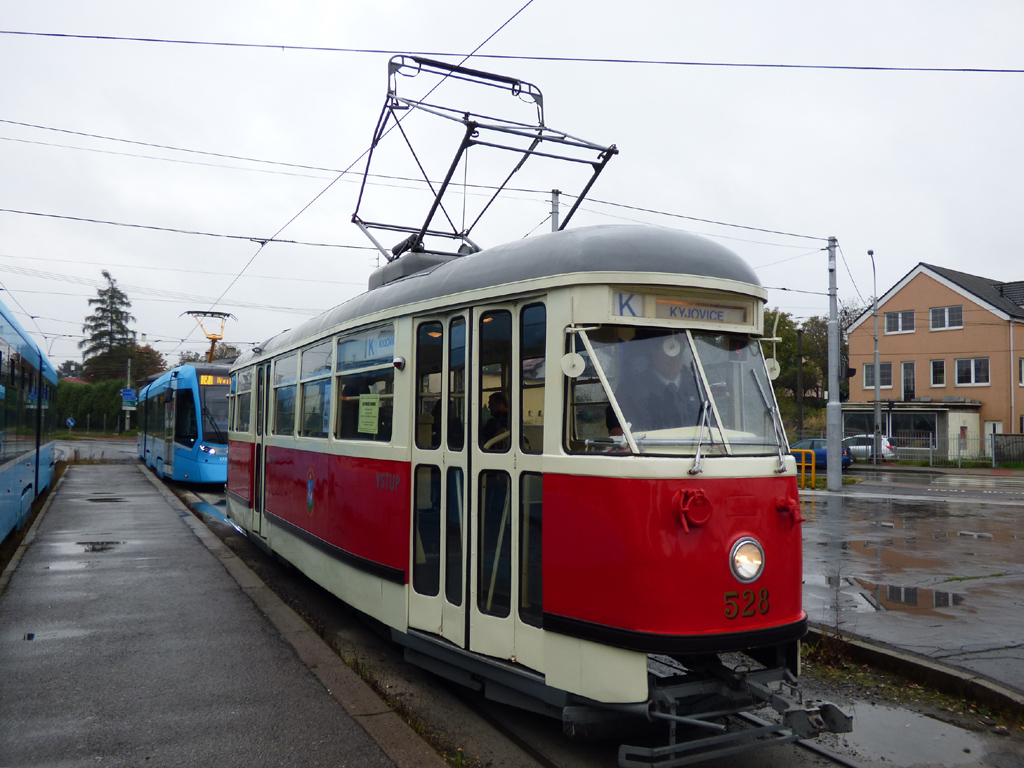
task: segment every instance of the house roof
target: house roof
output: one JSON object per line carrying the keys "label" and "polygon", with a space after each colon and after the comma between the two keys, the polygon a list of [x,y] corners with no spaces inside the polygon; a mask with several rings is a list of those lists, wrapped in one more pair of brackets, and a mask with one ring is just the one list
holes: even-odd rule
{"label": "house roof", "polygon": [[1024,319],[1024,281],[1006,282],[969,274],[946,268],[922,263],[920,266],[925,267],[989,304],[1014,318]]}
{"label": "house roof", "polygon": [[[1024,320],[1024,281],[1004,282],[922,262],[916,266],[882,295],[878,297],[879,307],[901,290],[916,276],[923,273],[928,274],[967,297],[974,299],[994,312],[1018,320]],[[848,331],[852,332],[873,315],[870,305],[850,326]]]}

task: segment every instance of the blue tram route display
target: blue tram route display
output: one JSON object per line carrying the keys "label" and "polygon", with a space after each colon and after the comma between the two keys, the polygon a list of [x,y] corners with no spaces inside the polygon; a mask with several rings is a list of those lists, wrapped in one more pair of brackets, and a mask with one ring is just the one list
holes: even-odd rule
{"label": "blue tram route display", "polygon": [[161,478],[198,483],[224,484],[227,476],[227,401],[230,379],[227,366],[186,364],[168,370],[138,392],[139,427],[137,444],[139,458]]}
{"label": "blue tram route display", "polygon": [[28,334],[4,304],[0,303],[0,425],[0,482],[6,491],[0,495],[0,541],[23,526],[30,515],[33,501],[51,484],[55,462],[55,424],[51,405],[54,401],[58,377],[56,371],[40,347]]}

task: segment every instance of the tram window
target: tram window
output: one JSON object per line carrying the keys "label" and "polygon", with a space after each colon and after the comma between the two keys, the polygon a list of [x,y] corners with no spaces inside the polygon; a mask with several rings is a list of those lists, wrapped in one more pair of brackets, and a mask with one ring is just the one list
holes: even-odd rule
{"label": "tram window", "polygon": [[274,395],[274,434],[283,435],[290,435],[294,433],[295,425],[296,401],[296,390],[297,356],[295,353],[275,361],[273,377]]}
{"label": "tram window", "polygon": [[508,472],[496,470],[484,470],[479,474],[480,523],[478,527],[480,557],[477,572],[477,592],[478,608],[482,613],[502,617],[509,617],[511,604],[511,481]]}
{"label": "tram window", "polygon": [[441,438],[442,404],[442,378],[443,324],[435,321],[422,323],[417,330],[416,361],[416,445],[421,448],[433,449],[439,447]]}
{"label": "tram window", "polygon": [[176,391],[174,407],[175,418],[174,441],[191,447],[198,438],[198,427],[194,393],[189,389]]}
{"label": "tram window", "polygon": [[711,392],[711,398],[723,427],[733,433],[730,442],[734,453],[762,453],[777,447],[777,432],[774,412],[769,404],[773,402],[772,386],[766,374],[762,351],[758,341],[736,334],[721,334],[693,331],[692,335],[699,360],[704,370]]}
{"label": "tram window", "polygon": [[489,452],[507,452],[510,447],[510,432],[512,421],[510,392],[512,367],[511,349],[512,343],[512,321],[510,312],[504,310],[485,313],[480,320],[479,347],[480,369],[479,373],[480,403],[487,406],[480,420],[480,448]]}
{"label": "tram window", "polygon": [[302,387],[302,420],[299,434],[306,437],[327,437],[329,430],[330,389],[331,385],[330,379],[320,379],[315,381],[304,383]]}
{"label": "tram window", "polygon": [[541,453],[543,446],[543,418],[545,383],[546,310],[544,305],[536,304],[527,307],[522,311],[521,318],[520,346],[521,350],[520,385],[520,439],[522,452],[530,453]]}
{"label": "tram window", "polygon": [[305,437],[327,437],[329,432],[331,382],[329,377],[332,367],[333,339],[303,350],[301,355],[302,411],[299,434]]}
{"label": "tram window", "polygon": [[538,627],[542,625],[542,484],[542,475],[537,473],[523,473],[520,478],[520,527],[519,616],[523,622]]}
{"label": "tram window", "polygon": [[249,432],[251,422],[251,407],[253,372],[252,368],[236,373],[237,389],[235,399],[235,429],[240,432]]}
{"label": "tram window", "polygon": [[462,451],[465,443],[466,385],[466,320],[459,316],[451,321],[449,334],[448,383],[448,448],[453,451]]}
{"label": "tram window", "polygon": [[463,555],[462,540],[464,501],[464,476],[461,468],[448,468],[445,535],[445,595],[448,602],[456,606],[462,605],[464,587],[463,582]]}
{"label": "tram window", "polygon": [[423,595],[436,596],[439,592],[440,574],[441,508],[440,502],[441,490],[441,472],[439,467],[422,465],[417,467],[415,476],[414,545],[412,571],[412,585],[416,592]]}
{"label": "tram window", "polygon": [[339,439],[366,440],[389,442],[392,436],[394,379],[393,355],[394,349],[394,328],[391,324],[372,329],[361,331],[339,338],[337,346],[337,378],[335,389],[338,401],[335,434]]}

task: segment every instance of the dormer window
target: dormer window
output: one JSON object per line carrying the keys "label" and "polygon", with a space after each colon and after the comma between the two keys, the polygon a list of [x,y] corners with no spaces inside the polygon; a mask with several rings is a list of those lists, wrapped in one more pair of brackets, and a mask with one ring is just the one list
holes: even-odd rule
{"label": "dormer window", "polygon": [[912,333],[915,329],[915,323],[914,310],[908,310],[897,312],[885,312],[885,334]]}
{"label": "dormer window", "polygon": [[940,330],[959,329],[963,327],[963,308],[962,305],[930,308],[930,324],[931,330]]}

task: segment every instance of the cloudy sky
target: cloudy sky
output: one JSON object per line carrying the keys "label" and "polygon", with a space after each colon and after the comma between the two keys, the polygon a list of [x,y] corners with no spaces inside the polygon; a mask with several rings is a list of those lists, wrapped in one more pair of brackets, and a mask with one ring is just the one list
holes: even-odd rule
{"label": "cloudy sky", "polygon": [[[572,224],[648,222],[703,234],[732,248],[752,264],[770,293],[769,303],[801,318],[828,313],[826,237],[839,238],[839,301],[864,304],[873,293],[869,249],[874,249],[880,293],[921,261],[1001,279],[1024,279],[1024,265],[1016,235],[1024,173],[1021,120],[1024,109],[1024,5],[1017,0],[911,0],[849,3],[682,0],[559,2],[552,0],[417,0],[177,3],[52,1],[0,5],[0,297],[58,363],[80,358],[81,326],[107,268],[132,300],[136,331],[173,363],[181,351],[202,351],[208,344],[186,311],[216,309],[234,314],[225,339],[243,349],[362,292],[378,257],[353,223],[363,160],[385,97],[390,53],[423,53],[467,66],[526,79],[544,92],[547,125],[619,150]],[[548,230],[549,189],[579,190],[577,177],[547,166],[514,181],[515,193],[473,232],[484,247]],[[406,209],[410,183],[381,177],[416,175],[396,132],[382,141],[365,198],[375,216]],[[407,125],[426,141],[423,159],[432,176],[452,159],[451,129],[421,117]],[[430,98],[460,108],[476,107],[456,85],[444,82]],[[466,181],[488,184],[474,174],[492,170],[489,160],[471,166]],[[437,83],[410,79],[409,96]],[[480,195],[467,194],[469,212]]]}

